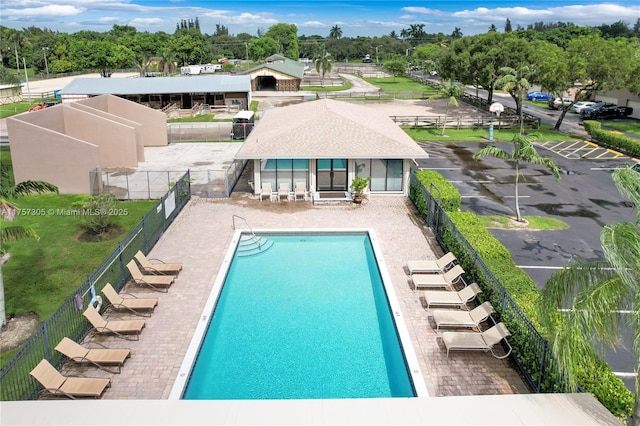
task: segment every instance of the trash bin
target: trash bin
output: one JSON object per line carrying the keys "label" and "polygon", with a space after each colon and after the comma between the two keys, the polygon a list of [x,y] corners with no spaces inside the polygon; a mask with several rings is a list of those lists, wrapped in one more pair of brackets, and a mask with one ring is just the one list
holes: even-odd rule
{"label": "trash bin", "polygon": [[60,90],[54,90],[54,96],[56,99],[60,99],[61,98],[60,94]]}

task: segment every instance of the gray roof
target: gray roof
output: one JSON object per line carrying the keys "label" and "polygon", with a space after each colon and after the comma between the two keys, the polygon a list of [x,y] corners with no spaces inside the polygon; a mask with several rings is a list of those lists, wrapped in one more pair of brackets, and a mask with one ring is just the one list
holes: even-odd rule
{"label": "gray roof", "polygon": [[267,110],[258,122],[236,155],[237,159],[314,158],[381,158],[387,159],[428,158],[426,152],[394,122],[389,117],[375,109],[347,102],[324,99]]}
{"label": "gray roof", "polygon": [[99,95],[104,94],[125,95],[148,94],[179,93],[213,93],[236,92],[251,92],[251,81],[248,75],[207,75],[205,76],[172,77],[134,78],[76,78],[59,92],[63,95]]}

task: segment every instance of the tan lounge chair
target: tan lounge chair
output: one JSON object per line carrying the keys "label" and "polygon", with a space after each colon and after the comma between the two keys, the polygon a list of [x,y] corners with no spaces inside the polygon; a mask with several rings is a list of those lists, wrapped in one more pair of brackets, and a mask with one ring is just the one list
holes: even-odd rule
{"label": "tan lounge chair", "polygon": [[[55,348],[59,352],[66,356],[69,360],[75,363],[85,365],[91,365],[114,374],[120,373],[122,365],[132,352],[128,349],[110,349],[106,348],[92,349],[85,348],[71,339],[64,337]],[[107,368],[111,366],[116,369]]]}
{"label": "tan lounge chair", "polygon": [[[476,350],[481,350],[486,352],[490,351],[495,358],[503,359],[509,356],[512,349],[506,338],[511,335],[503,323],[499,323],[489,329],[481,333],[471,332],[443,332],[442,337],[443,341],[447,349],[447,358],[451,350],[463,350],[467,351]],[[502,355],[498,355],[493,351],[493,347],[504,339],[508,347],[506,354]]]}
{"label": "tan lounge chair", "polygon": [[413,282],[416,289],[439,287],[445,287],[453,289],[453,285],[461,281],[464,271],[460,265],[456,265],[451,269],[443,274],[415,274],[411,276]]}
{"label": "tan lounge chair", "polygon": [[263,201],[264,197],[268,197],[271,202],[273,195],[271,184],[272,183],[262,183],[260,194],[260,201]]}
{"label": "tan lounge chair", "polygon": [[118,311],[127,311],[135,315],[146,316],[150,316],[152,311],[154,310],[158,303],[158,298],[138,298],[134,295],[129,295],[133,298],[123,298],[121,294],[117,293],[110,283],[107,283],[102,291],[109,303],[106,309],[112,309]]}
{"label": "tan lounge chair", "polygon": [[175,276],[171,275],[153,275],[143,274],[136,263],[133,259],[126,265],[131,275],[134,282],[138,285],[143,286],[147,286],[156,291],[168,292],[168,287],[175,281]]}
{"label": "tan lounge chair", "polygon": [[278,201],[279,201],[284,197],[288,202],[290,199],[290,191],[289,184],[285,182],[281,183],[280,183],[278,191]]}
{"label": "tan lounge chair", "polygon": [[429,310],[432,305],[454,307],[463,308],[468,310],[467,303],[473,300],[481,290],[477,283],[473,283],[457,292],[444,290],[438,291],[425,291],[423,294]]}
{"label": "tan lounge chair", "polygon": [[110,384],[110,379],[101,378],[68,377],[63,375],[57,370],[45,359],[44,359],[29,373],[45,388],[39,392],[41,396],[64,396],[73,399],[80,397],[84,397],[99,398]]}
{"label": "tan lounge chair", "polygon": [[[166,263],[158,259],[149,259],[139,250],[134,257],[138,262],[140,266],[142,272],[146,274],[165,275],[178,275],[182,268],[182,263]],[[156,262],[151,263],[151,260],[155,260]]]}
{"label": "tan lounge chair", "polygon": [[138,340],[143,327],[145,326],[145,320],[119,320],[109,321],[105,320],[95,308],[90,305],[83,314],[91,324],[93,327],[93,331],[98,334],[108,334],[129,340]]}
{"label": "tan lounge chair", "polygon": [[451,309],[434,310],[432,316],[436,325],[436,332],[442,327],[456,327],[463,328],[465,327],[479,329],[480,323],[488,319],[490,315],[495,311],[489,301],[487,301],[470,311],[450,310]]}
{"label": "tan lounge chair", "polygon": [[457,260],[455,256],[452,252],[449,252],[438,259],[434,260],[415,260],[407,262],[407,267],[410,275],[416,273],[443,273],[452,267],[454,262]]}
{"label": "tan lounge chair", "polygon": [[306,200],[307,195],[306,188],[306,183],[304,182],[296,182],[295,185],[294,201],[297,201],[298,197],[302,197],[302,200]]}

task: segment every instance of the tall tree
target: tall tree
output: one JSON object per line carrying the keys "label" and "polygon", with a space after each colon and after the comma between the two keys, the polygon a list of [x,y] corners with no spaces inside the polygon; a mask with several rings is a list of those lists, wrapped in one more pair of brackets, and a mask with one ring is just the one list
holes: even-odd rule
{"label": "tall tree", "polygon": [[333,38],[338,39],[342,37],[342,31],[340,27],[338,25],[334,25],[331,29],[329,34],[329,38]]}
{"label": "tall tree", "polygon": [[526,65],[522,65],[518,68],[504,67],[500,68],[501,76],[496,82],[497,86],[502,88],[509,93],[516,103],[516,108],[520,123],[520,134],[524,133],[523,103],[531,86],[530,79],[533,75],[534,71],[532,66]]}
{"label": "tall tree", "polygon": [[523,163],[529,163],[542,165],[548,168],[559,181],[560,175],[559,168],[550,158],[539,155],[532,143],[532,139],[537,135],[525,135],[521,133],[514,135],[512,140],[513,148],[511,152],[508,152],[499,147],[490,145],[483,148],[472,157],[477,160],[487,156],[491,156],[514,164],[515,176],[515,201],[516,221],[522,222],[519,205],[519,192],[518,187],[521,165]]}
{"label": "tall tree", "polygon": [[332,65],[330,59],[330,54],[326,52],[324,47],[319,54],[314,60],[316,70],[321,76],[321,86],[323,86],[324,78],[325,74],[331,71]]}
{"label": "tall tree", "polygon": [[280,47],[278,51],[288,58],[295,60],[299,59],[299,49],[297,33],[297,26],[294,24],[289,24],[279,23],[270,27],[265,34],[265,36],[269,37],[276,41]]}
{"label": "tall tree", "polygon": [[[58,188],[54,185],[41,181],[23,181],[16,185],[8,171],[5,168],[0,171],[0,219],[8,221],[12,221],[19,209],[15,203],[15,199],[33,194],[52,193],[58,193]],[[5,243],[9,241],[25,238],[29,238],[40,239],[33,228],[15,225],[13,226],[5,226],[3,225],[0,230],[0,242]],[[4,289],[1,270],[0,271],[0,328],[6,323],[6,315],[4,293]],[[0,260],[0,267],[8,258],[5,254],[3,246],[0,246],[0,255],[2,255],[2,260]]]}
{"label": "tall tree", "polygon": [[465,89],[461,84],[454,82],[450,80],[447,80],[442,82],[441,86],[438,88],[438,92],[427,99],[428,102],[433,100],[440,99],[445,99],[447,100],[444,118],[441,132],[441,136],[444,136],[445,132],[446,124],[448,116],[448,112],[451,105],[458,107],[458,98],[464,93]]}
{"label": "tall tree", "polygon": [[[555,272],[545,284],[540,308],[544,325],[551,331],[553,351],[569,383],[574,386],[583,366],[592,360],[592,350],[600,351],[606,347],[616,348],[621,339],[621,329],[633,330],[633,352],[636,363],[635,371],[640,371],[640,178],[640,173],[626,167],[612,172],[613,181],[623,197],[630,199],[635,209],[635,222],[624,222],[613,225],[607,225],[602,229],[600,238],[605,260],[592,260],[576,259],[559,271]],[[636,376],[635,387],[635,400],[631,424],[635,426],[640,425],[640,381]],[[620,313],[625,308],[627,313]]]}
{"label": "tall tree", "polygon": [[511,22],[509,18],[507,18],[505,23],[505,27],[504,29],[505,33],[513,32],[512,31],[512,27]]}

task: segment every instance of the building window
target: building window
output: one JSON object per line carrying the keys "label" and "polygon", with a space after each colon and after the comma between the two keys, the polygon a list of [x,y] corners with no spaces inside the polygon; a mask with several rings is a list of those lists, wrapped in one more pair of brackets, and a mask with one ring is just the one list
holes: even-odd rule
{"label": "building window", "polygon": [[372,159],[370,160],[356,160],[356,176],[366,178],[371,177],[370,186],[371,191],[403,191],[403,160],[399,159],[391,159],[387,160],[381,159]]}
{"label": "building window", "polygon": [[304,182],[307,189],[309,188],[308,176],[309,166],[309,160],[305,159],[271,159],[267,160],[261,160],[261,183],[271,183],[273,189],[275,190],[279,187],[280,183],[287,183],[290,188],[294,188],[296,182]]}

